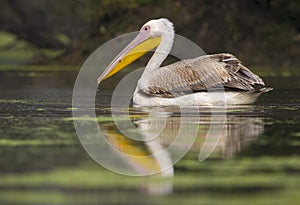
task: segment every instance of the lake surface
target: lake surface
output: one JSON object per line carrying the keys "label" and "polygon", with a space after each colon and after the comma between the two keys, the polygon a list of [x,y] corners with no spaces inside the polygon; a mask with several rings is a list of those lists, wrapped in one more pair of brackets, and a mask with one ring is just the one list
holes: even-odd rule
{"label": "lake surface", "polygon": [[[125,176],[110,171],[97,164],[86,152],[76,136],[72,116],[72,93],[77,71],[19,71],[0,71],[0,204],[202,204],[295,204],[300,198],[300,86],[299,77],[264,77],[266,84],[274,88],[273,91],[262,96],[255,105],[230,107],[225,110],[202,107],[186,108],[183,114],[178,107],[166,107],[158,109],[140,108],[118,108],[115,118],[111,117],[110,100],[113,81],[107,81],[97,94],[95,111],[97,116],[97,122],[106,140],[113,148],[127,155],[126,157],[108,152],[101,152],[106,159],[113,159],[116,163],[112,168],[139,175],[158,172],[164,167],[164,172],[155,176],[139,177]],[[123,126],[122,130],[134,139],[129,138],[117,128],[117,124],[122,125],[128,117],[133,127]],[[168,147],[172,148],[159,157],[152,156],[154,152],[164,151]],[[159,137],[152,142],[146,143],[135,139],[153,139],[159,132]],[[174,160],[179,152],[185,156],[172,166]],[[174,143],[178,136],[184,138]],[[91,119],[76,119],[87,122]],[[140,156],[145,158],[136,158],[131,156]],[[103,147],[98,148],[103,151]]]}

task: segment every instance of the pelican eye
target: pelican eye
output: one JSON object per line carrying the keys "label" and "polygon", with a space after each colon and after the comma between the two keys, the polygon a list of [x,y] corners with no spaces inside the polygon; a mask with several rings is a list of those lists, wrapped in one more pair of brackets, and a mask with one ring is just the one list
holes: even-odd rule
{"label": "pelican eye", "polygon": [[143,30],[146,31],[150,31],[150,26],[144,26]]}

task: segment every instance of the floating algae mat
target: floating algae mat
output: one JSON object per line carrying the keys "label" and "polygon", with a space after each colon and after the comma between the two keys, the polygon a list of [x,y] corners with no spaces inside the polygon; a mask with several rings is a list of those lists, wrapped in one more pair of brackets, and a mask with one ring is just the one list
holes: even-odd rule
{"label": "floating algae mat", "polygon": [[[187,154],[172,167],[174,171],[173,176],[163,177],[157,176],[133,177],[116,174],[102,167],[90,158],[81,145],[76,135],[71,112],[77,109],[72,107],[72,91],[77,72],[68,68],[56,69],[41,68],[32,75],[19,75],[16,68],[11,68],[1,72],[0,79],[0,157],[0,204],[7,204],[163,204],[295,204],[300,198],[300,86],[296,78],[284,78],[272,77],[266,78],[267,84],[276,88],[264,96],[254,105],[249,106],[229,107],[226,112],[223,130],[217,142],[212,134],[211,140],[206,138],[211,122],[210,109],[200,108],[200,117],[189,113],[191,120],[187,127],[199,129],[199,133]],[[159,141],[162,147],[168,147],[175,138],[183,116],[174,108],[163,108],[165,114],[156,115],[150,118],[148,109],[120,108],[117,117],[112,118],[109,101],[112,89],[98,91],[95,111],[97,118],[93,120],[88,116],[77,119],[84,123],[95,120],[106,135],[106,139],[116,145],[123,145],[122,149],[126,152],[126,147],[136,148],[139,153],[151,152],[144,143],[125,138],[117,128],[115,121],[122,122],[127,119],[127,112],[130,116],[130,120],[135,127],[150,128],[155,130],[165,123],[165,128]],[[213,147],[212,151],[205,161],[199,161],[199,154],[203,146]],[[131,127],[126,130],[134,136],[138,136],[136,130]],[[114,86],[115,82],[106,81],[106,87]],[[287,83],[280,87],[279,81]],[[183,140],[181,146],[185,146],[186,141]]]}

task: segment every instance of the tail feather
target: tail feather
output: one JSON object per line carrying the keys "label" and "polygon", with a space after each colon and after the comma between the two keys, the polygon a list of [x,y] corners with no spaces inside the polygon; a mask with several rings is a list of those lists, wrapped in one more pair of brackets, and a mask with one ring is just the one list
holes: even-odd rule
{"label": "tail feather", "polygon": [[269,92],[273,90],[273,88],[269,87],[263,87],[255,91],[258,92],[265,93]]}

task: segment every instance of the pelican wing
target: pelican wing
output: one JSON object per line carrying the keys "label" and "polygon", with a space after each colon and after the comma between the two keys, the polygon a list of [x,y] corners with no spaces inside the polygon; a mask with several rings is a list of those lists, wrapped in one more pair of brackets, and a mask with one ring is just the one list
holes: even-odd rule
{"label": "pelican wing", "polygon": [[261,78],[260,78],[243,65],[241,63],[236,57],[231,54],[217,54],[211,55],[201,56],[197,58],[180,61],[170,65],[160,68],[140,79],[138,84],[140,91],[147,95],[165,97],[175,97],[193,92],[203,91],[216,88],[223,86],[224,88],[241,90],[246,91],[254,91],[264,87],[264,83]]}

